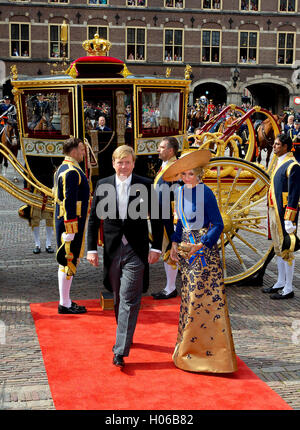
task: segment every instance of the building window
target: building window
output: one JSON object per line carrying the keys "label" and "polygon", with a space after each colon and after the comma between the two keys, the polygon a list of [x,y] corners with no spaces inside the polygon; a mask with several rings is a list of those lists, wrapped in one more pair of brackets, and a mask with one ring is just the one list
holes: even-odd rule
{"label": "building window", "polygon": [[184,8],[185,6],[184,4],[185,0],[164,0],[164,6],[170,8]]}
{"label": "building window", "polygon": [[173,29],[165,29],[164,34],[164,61],[171,61],[182,62],[183,60],[183,30]]}
{"label": "building window", "polygon": [[97,34],[98,34],[100,38],[108,40],[108,27],[104,26],[88,26],[88,39],[93,39],[96,33]]}
{"label": "building window", "polygon": [[245,32],[240,32],[239,49],[239,63],[243,63],[258,64],[258,33],[256,32],[245,31]]}
{"label": "building window", "polygon": [[277,40],[277,64],[291,64],[294,62],[295,42],[295,34],[293,33],[278,33]]}
{"label": "building window", "polygon": [[279,0],[278,7],[279,7],[279,11],[286,12],[295,12],[297,9],[297,5],[296,1],[298,0]]}
{"label": "building window", "polygon": [[23,57],[31,57],[30,48],[30,24],[18,23],[10,23],[10,56]]}
{"label": "building window", "polygon": [[259,9],[259,0],[240,0],[240,10],[249,11],[258,11]]}
{"label": "building window", "polygon": [[220,61],[220,42],[221,32],[216,30],[202,30],[201,41],[202,50],[202,54],[201,58],[202,62],[208,62],[219,63]]}
{"label": "building window", "polygon": [[127,6],[146,7],[147,5],[147,0],[127,0]]}
{"label": "building window", "polygon": [[[66,57],[68,59],[69,55],[68,42],[64,47],[64,45],[61,41],[61,25],[59,24],[56,25],[50,24],[49,29],[49,57],[54,58],[61,58]],[[68,33],[69,31],[69,25],[68,27]],[[68,40],[70,39],[68,36]]]}
{"label": "building window", "polygon": [[102,5],[107,5],[109,2],[109,0],[87,0],[88,5],[89,4]]}
{"label": "building window", "polygon": [[222,3],[221,5],[222,0],[202,0],[202,8],[205,9],[216,9],[218,10],[222,9]]}
{"label": "building window", "polygon": [[64,4],[69,3],[69,0],[47,0],[50,2],[48,3],[53,3]]}
{"label": "building window", "polygon": [[134,61],[146,61],[146,30],[143,28],[127,28],[126,37],[126,59]]}

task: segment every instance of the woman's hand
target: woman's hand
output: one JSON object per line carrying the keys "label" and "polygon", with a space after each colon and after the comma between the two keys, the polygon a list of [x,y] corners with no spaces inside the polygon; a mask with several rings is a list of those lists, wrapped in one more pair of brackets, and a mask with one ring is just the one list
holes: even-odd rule
{"label": "woman's hand", "polygon": [[172,260],[176,262],[178,262],[179,261],[177,252],[179,251],[177,250],[178,244],[175,242],[173,242],[172,245],[170,252],[170,256],[171,260]]}
{"label": "woman's hand", "polygon": [[192,258],[190,257],[203,247],[203,244],[201,243],[197,244],[191,244],[191,248],[189,254],[188,253],[188,258]]}

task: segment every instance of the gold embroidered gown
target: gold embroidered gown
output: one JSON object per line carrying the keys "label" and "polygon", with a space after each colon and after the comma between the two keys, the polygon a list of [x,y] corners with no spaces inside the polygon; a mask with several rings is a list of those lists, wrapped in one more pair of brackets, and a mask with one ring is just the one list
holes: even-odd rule
{"label": "gold embroidered gown", "polygon": [[[237,363],[227,306],[223,274],[219,253],[216,243],[223,228],[223,222],[214,196],[211,190],[204,185],[205,189],[204,196],[204,224],[202,229],[191,231],[196,243],[204,242],[203,251],[206,267],[199,258],[192,264],[190,264],[185,251],[179,251],[179,267],[182,279],[181,301],[177,341],[173,355],[173,361],[178,368],[188,371],[199,372],[230,373],[237,370]],[[177,224],[176,232],[171,239],[176,242],[190,242],[190,231],[183,227],[180,218]]]}

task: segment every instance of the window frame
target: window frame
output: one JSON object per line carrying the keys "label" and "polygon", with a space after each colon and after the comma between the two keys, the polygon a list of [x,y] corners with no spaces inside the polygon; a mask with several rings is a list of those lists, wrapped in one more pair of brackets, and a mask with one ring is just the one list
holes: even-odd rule
{"label": "window frame", "polygon": [[[10,22],[9,25],[9,55],[11,58],[15,58],[30,59],[31,57],[31,23],[25,22]],[[19,35],[21,35],[21,25],[27,25],[28,27],[28,31],[29,39],[27,40],[23,40],[23,42],[28,42],[28,56],[26,56],[20,55],[20,49],[19,50],[19,55],[17,56],[13,56],[12,49],[12,40],[13,42],[12,35],[12,25],[18,25],[19,27]],[[14,39],[14,41],[17,41],[20,48],[20,44],[22,43],[22,39],[19,37],[18,41]]]}
{"label": "window frame", "polygon": [[[166,64],[172,63],[179,64],[184,62],[184,29],[180,28],[164,28],[163,43],[163,63]],[[174,60],[174,50],[175,46],[179,46],[180,45],[175,45],[175,41],[174,32],[177,31],[181,31],[182,33],[182,42],[181,49],[182,53],[181,60]],[[172,60],[166,60],[166,52],[165,54],[166,48],[166,31],[170,31],[171,29],[173,32],[173,36],[172,55]]]}
{"label": "window frame", "polygon": [[[125,40],[125,57],[126,61],[133,62],[143,63],[147,61],[147,28],[142,26],[128,26],[126,27]],[[130,29],[134,29],[135,31],[135,40],[134,44],[135,50],[135,58],[137,54],[137,44],[138,46],[137,39],[137,30],[141,30],[140,29],[144,30],[144,59],[139,59],[133,58],[135,59],[129,59],[128,56],[128,30]]]}
{"label": "window frame", "polygon": [[[148,4],[147,6],[148,0],[144,0],[145,2],[145,4],[144,5],[132,4],[131,5],[129,4],[128,3],[129,0],[126,0],[126,5],[127,7],[131,7],[144,8],[148,6]],[[138,2],[138,0],[134,0],[132,1]]]}
{"label": "window frame", "polygon": [[[292,63],[293,65],[295,61],[296,49],[296,36],[297,34],[295,30],[295,32],[283,31],[278,31],[277,34],[276,54],[276,65],[283,66],[291,67]],[[279,39],[281,34],[285,34],[287,36],[289,34],[292,34],[293,36],[293,41],[292,56],[293,54],[292,60],[294,60],[290,63],[288,63],[285,61],[283,63],[279,63],[278,61],[279,51],[281,49],[283,49],[285,53],[285,59],[286,61],[286,52],[288,48],[286,48],[287,37],[286,36],[285,40],[285,48],[279,48]]]}
{"label": "window frame", "polygon": [[174,6],[167,6],[166,4],[168,0],[165,0],[164,1],[164,8],[169,9],[177,9],[181,10],[185,8],[185,0],[182,0],[183,5],[181,6],[183,7],[177,7],[176,5],[176,1],[178,0],[169,0],[173,2]]}
{"label": "window frame", "polygon": [[[222,31],[218,29],[211,29],[203,28],[201,30],[200,54],[200,62],[206,64],[219,64],[221,63],[221,59],[222,41]],[[210,41],[211,40],[212,42],[212,36],[212,32],[218,32],[219,34],[219,60],[217,61],[212,61],[212,57],[211,53],[213,46],[211,41],[210,46],[209,44],[210,52],[210,61],[203,61],[203,52],[202,54],[203,46],[203,32],[204,32],[207,31],[211,33]]]}
{"label": "window frame", "polygon": [[[212,7],[215,0],[202,0],[201,3],[201,9],[206,11],[207,10],[221,11],[223,8],[223,0],[219,0],[220,2],[220,6],[221,7],[217,8]],[[204,2],[206,1],[210,1],[211,3],[211,7],[204,7]]]}
{"label": "window frame", "polygon": [[106,0],[106,3],[104,4],[100,3],[99,4],[100,0],[94,0],[94,3],[90,3],[91,0],[85,0],[87,1],[87,5],[90,6],[101,6],[101,7],[109,5],[109,0]]}
{"label": "window frame", "polygon": [[[257,65],[259,64],[259,35],[260,35],[259,31],[255,30],[239,30],[238,35],[239,35],[238,46],[238,57],[237,62],[238,64]],[[250,62],[249,59],[245,62],[241,62],[241,51],[240,53],[241,47],[241,33],[248,33],[247,42],[248,40],[247,48],[247,58],[250,58],[249,54],[249,50],[254,47],[249,47],[249,34],[252,33],[256,33],[257,37],[256,42],[256,48],[255,46],[256,52],[256,61],[254,62]]]}
{"label": "window frame", "polygon": [[[51,56],[51,43],[52,41],[50,39],[51,31],[51,27],[58,26],[60,27],[60,30],[63,24],[57,23],[49,23],[48,26],[48,58],[51,59],[60,60],[63,58],[62,56],[54,57]],[[69,23],[65,23],[68,27],[68,33],[67,50],[67,54],[65,58],[68,59],[70,58],[70,27]],[[62,44],[61,39],[60,41],[61,34],[59,34],[59,39],[57,42],[60,44]]]}
{"label": "window frame", "polygon": [[70,4],[70,0],[48,0],[49,5],[50,4],[55,3],[58,5],[61,5]]}
{"label": "window frame", "polygon": [[97,32],[96,33],[99,34],[100,38],[101,37],[103,36],[100,36],[99,31],[98,33],[99,28],[105,28],[106,30],[107,36],[106,34],[106,39],[109,40],[109,26],[107,25],[108,26],[102,25],[88,25],[87,28],[87,39],[94,38],[94,36],[95,34],[92,36],[89,35],[89,29],[93,27],[96,27],[97,28]]}
{"label": "window frame", "polygon": [[[281,10],[280,7],[281,0],[278,0],[278,12],[283,13],[294,13],[298,11],[298,0],[295,0],[295,10],[292,11],[286,10]],[[287,4],[286,9],[288,9],[288,5],[290,0],[286,0],[287,2]]]}
{"label": "window frame", "polygon": [[[252,0],[239,0],[239,11],[243,13],[245,12],[249,13],[247,12],[259,12],[261,9],[261,0],[257,0],[258,2],[258,7],[257,11],[253,10],[252,11],[249,7]],[[242,1],[244,1],[248,2],[248,9],[242,9]]]}

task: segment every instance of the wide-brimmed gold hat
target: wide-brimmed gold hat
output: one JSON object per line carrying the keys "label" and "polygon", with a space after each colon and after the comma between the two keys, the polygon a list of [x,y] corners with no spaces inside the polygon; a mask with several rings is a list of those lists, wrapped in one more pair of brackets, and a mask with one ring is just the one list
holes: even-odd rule
{"label": "wide-brimmed gold hat", "polygon": [[182,172],[200,167],[203,167],[208,164],[212,155],[211,150],[203,149],[196,150],[184,153],[182,156],[169,167],[167,169],[163,175],[163,179],[166,181],[175,181],[179,179]]}

